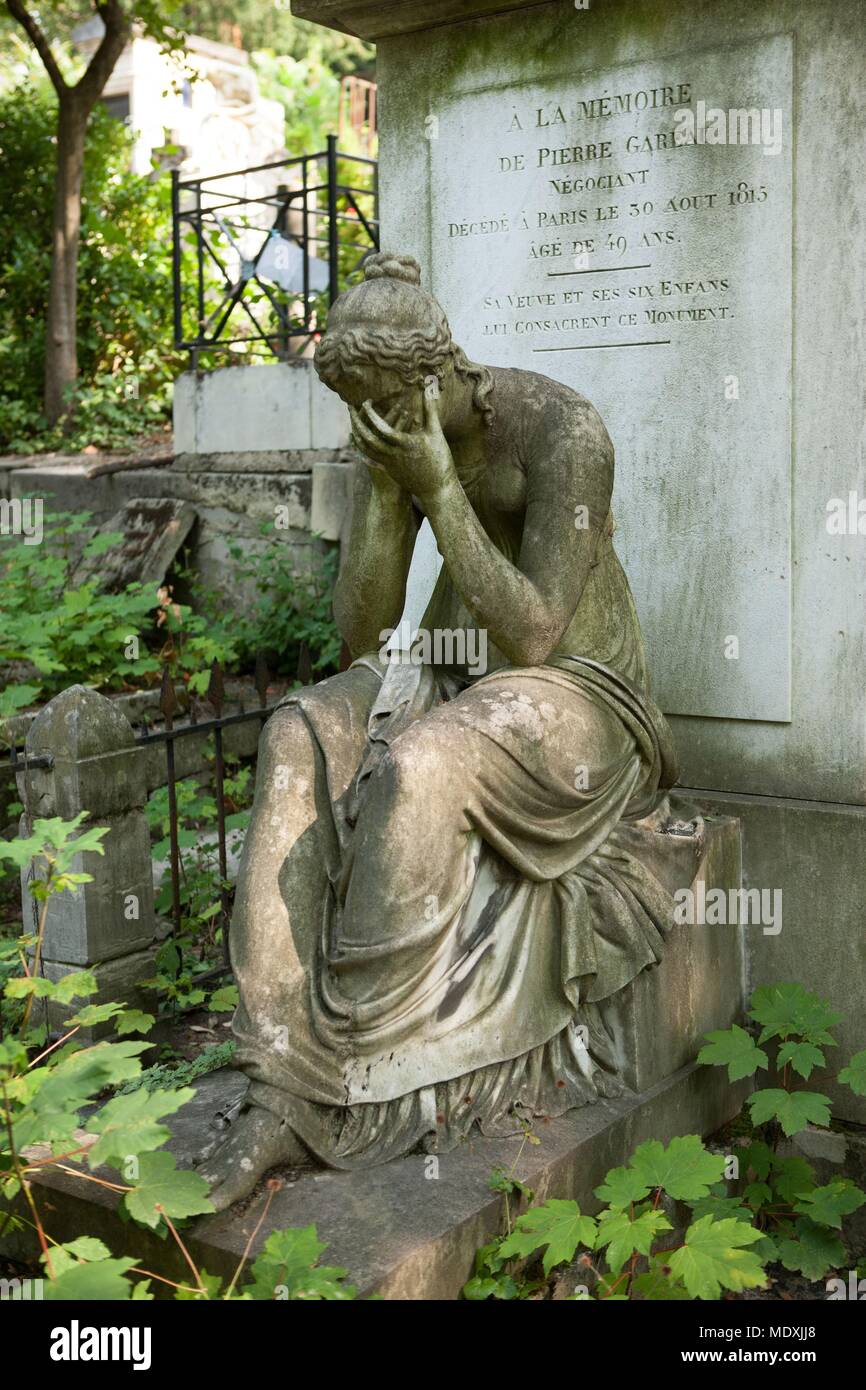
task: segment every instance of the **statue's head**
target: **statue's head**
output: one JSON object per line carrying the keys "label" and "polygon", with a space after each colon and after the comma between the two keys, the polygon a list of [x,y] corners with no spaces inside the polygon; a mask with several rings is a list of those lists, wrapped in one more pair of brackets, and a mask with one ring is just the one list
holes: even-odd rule
{"label": "statue's head", "polygon": [[489,424],[494,412],[489,400],[493,382],[489,369],[471,363],[453,341],[445,313],[435,299],[420,286],[420,266],[412,257],[378,252],[365,260],[365,280],[342,294],[330,310],[327,330],[316,349],[315,366],[320,379],[348,404],[357,407],[368,399],[382,412],[400,403],[414,413],[423,388],[435,378],[441,394],[455,375],[473,385],[473,403]]}

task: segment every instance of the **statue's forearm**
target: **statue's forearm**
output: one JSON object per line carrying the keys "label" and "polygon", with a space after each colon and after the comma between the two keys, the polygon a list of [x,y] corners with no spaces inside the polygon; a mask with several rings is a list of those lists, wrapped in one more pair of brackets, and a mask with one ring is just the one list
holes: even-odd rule
{"label": "statue's forearm", "polygon": [[414,521],[410,497],[396,488],[385,490],[367,486],[356,496],[347,557],[334,593],[334,616],[341,633],[354,657],[380,646],[380,632],[396,626],[404,605],[407,576],[415,537]]}
{"label": "statue's forearm", "polygon": [[561,635],[563,624],[533,582],[517,568],[498,550],[482,527],[456,475],[452,475],[432,497],[425,498],[425,508],[449,574],[465,605],[498,649],[515,665],[531,665],[543,662],[554,648]]}

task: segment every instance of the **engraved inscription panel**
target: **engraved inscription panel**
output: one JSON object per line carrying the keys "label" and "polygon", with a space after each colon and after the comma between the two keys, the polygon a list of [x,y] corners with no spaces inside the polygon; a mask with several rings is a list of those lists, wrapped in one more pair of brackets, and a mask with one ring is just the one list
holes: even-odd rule
{"label": "engraved inscription panel", "polygon": [[632,583],[647,642],[655,696],[668,713],[775,721],[790,719],[790,533],[792,214],[791,155],[792,40],[783,35],[753,43],[584,74],[552,76],[544,85],[507,84],[450,97],[428,119],[432,210],[432,289],[447,308],[455,338],[478,361],[545,372],[586,394],[601,411],[615,442],[617,546]]}

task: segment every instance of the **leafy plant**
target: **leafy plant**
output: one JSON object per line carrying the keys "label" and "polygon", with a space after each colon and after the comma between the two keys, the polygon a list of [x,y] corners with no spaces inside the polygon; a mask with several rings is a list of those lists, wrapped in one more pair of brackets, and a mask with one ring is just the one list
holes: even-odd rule
{"label": "leafy plant", "polygon": [[[17,1032],[0,1039],[0,1192],[6,1204],[0,1235],[30,1227],[37,1236],[46,1283],[44,1295],[48,1300],[148,1300],[154,1278],[173,1287],[177,1298],[348,1300],[356,1295],[343,1270],[318,1265],[323,1248],[313,1227],[272,1232],[242,1286],[251,1245],[280,1183],[271,1183],[264,1210],[228,1285],[197,1268],[179,1232],[184,1221],[213,1210],[206,1181],[197,1173],[178,1170],[174,1156],[161,1148],[171,1134],[163,1122],[196,1094],[176,1075],[169,1090],[147,1084],[139,1055],[151,1046],[145,1039],[105,1041],[81,1048],[75,1037],[81,1028],[112,1021],[117,1034],[149,1031],[155,1019],[120,1003],[82,1004],[67,1020],[61,1039],[33,1055],[37,1034],[28,1029],[30,1005],[35,997],[68,1007],[96,992],[97,983],[91,971],[78,971],[53,982],[39,974],[39,959],[46,918],[52,900],[61,892],[74,891],[91,876],[71,869],[76,855],[102,851],[103,827],[81,831],[82,816],[72,821],[35,821],[32,836],[11,846],[0,841],[0,854],[19,865],[34,856],[41,871],[30,887],[42,907],[37,937],[19,942],[20,975],[8,975],[3,984],[5,1002],[28,1001]],[[121,1208],[130,1222],[172,1236],[192,1273],[192,1283],[179,1284],[156,1273],[141,1271],[134,1256],[115,1257],[103,1240],[84,1234],[62,1244],[51,1239],[39,1207],[37,1178],[49,1165],[63,1169],[72,1161],[80,1166],[80,1177],[121,1196]],[[213,1057],[188,1065],[186,1079],[201,1074],[216,1062]],[[105,1166],[118,1174],[116,1181],[101,1176]],[[112,1089],[115,1093],[98,1108],[93,1104]]]}
{"label": "leafy plant", "polygon": [[[32,874],[28,883],[28,891],[40,905],[36,936],[25,938],[18,954],[24,969],[23,976],[6,980],[4,998],[24,1000],[24,1009],[20,1024],[22,1033],[27,1033],[34,997],[54,997],[68,1003],[63,991],[68,987],[62,979],[56,986],[39,974],[48,910],[52,898],[60,893],[74,891],[81,883],[92,881],[92,875],[71,868],[76,858],[87,852],[105,853],[100,841],[108,833],[105,827],[80,829],[88,814],[83,812],[69,822],[60,818],[36,819],[30,835],[10,842],[0,840],[0,860],[10,860],[19,871],[32,865]],[[32,964],[28,965],[24,951],[32,948]]]}
{"label": "leafy plant", "polygon": [[[95,561],[124,540],[119,532],[92,532],[90,512],[57,512],[44,517],[41,545],[25,545],[15,536],[0,537],[0,587],[3,593],[0,620],[0,718],[76,682],[105,687],[149,683],[167,666],[172,677],[184,677],[190,689],[199,693],[207,688],[212,661],[231,662],[235,653],[227,621],[219,631],[187,606],[172,602],[167,591],[150,584],[131,583],[119,594],[101,592],[96,577],[73,586],[75,570],[81,561]],[[22,665],[33,677],[18,681]]]}
{"label": "leafy plant", "polygon": [[[236,545],[228,548],[235,567],[235,578],[250,596],[241,612],[231,615],[231,633],[239,663],[250,668],[258,655],[263,654],[274,672],[295,677],[302,649],[308,651],[311,669],[319,678],[337,671],[343,642],[332,613],[332,596],[340,557],[335,547],[323,555],[311,554],[312,564],[308,572],[297,572],[275,552],[273,525],[264,521],[259,529],[263,540],[270,543],[260,549],[247,551]],[[225,606],[219,596],[197,587],[195,577],[186,569],[185,576],[193,582],[194,602],[216,632],[226,623]]]}
{"label": "leafy plant", "polygon": [[[196,979],[210,970],[214,951],[222,942],[220,913],[224,898],[229,902],[235,885],[220,878],[217,843],[204,832],[217,821],[216,798],[192,776],[176,783],[180,881],[178,887],[181,910],[181,930],[164,943],[156,956],[157,976],[147,983],[159,991],[163,1009],[184,1009],[206,1004],[214,1012],[234,1010],[238,995],[233,985],[224,985],[209,992]],[[164,786],[152,792],[145,810],[153,832],[161,837],[151,848],[154,860],[165,865],[155,904],[159,912],[169,914],[174,906],[169,861],[170,850],[168,789]],[[244,832],[249,822],[252,769],[228,762],[223,785],[226,809],[225,825],[227,834]]]}
{"label": "leafy plant", "polygon": [[5,176],[0,221],[0,447],[12,452],[124,445],[168,418],[171,385],[182,365],[174,346],[166,305],[171,303],[171,229],[168,175],[156,180],[129,171],[133,134],[98,105],[89,120],[85,158],[78,279],[78,351],[80,375],[71,430],[48,429],[42,403],[47,297],[52,242],[51,228],[56,158],[56,98],[44,78],[0,94],[0,144]]}
{"label": "leafy plant", "polygon": [[[736,1219],[753,1221],[775,1244],[779,1260],[787,1268],[816,1281],[843,1260],[845,1252],[838,1234],[844,1216],[858,1209],[866,1200],[866,1195],[848,1179],[836,1179],[828,1185],[817,1186],[813,1166],[801,1156],[780,1153],[781,1142],[813,1125],[828,1126],[831,1116],[829,1096],[800,1085],[826,1064],[826,1048],[837,1046],[831,1030],[842,1018],[827,1002],[794,982],[758,988],[751,997],[749,1014],[758,1036],[738,1026],[711,1033],[697,1060],[710,1064],[727,1066],[730,1080],[753,1076],[770,1065],[767,1043],[776,1046],[775,1067],[781,1071],[781,1085],[756,1089],[747,1102],[752,1131],[742,1157],[743,1175],[730,1210]],[[866,1051],[861,1051],[839,1073],[837,1080],[852,1087],[856,1094],[866,1093]]]}
{"label": "leafy plant", "polygon": [[[819,1186],[812,1165],[802,1157],[781,1152],[781,1139],[830,1120],[830,1098],[794,1084],[825,1064],[825,1048],[836,1045],[830,1029],[841,1019],[828,1003],[795,983],[760,988],[752,995],[750,1013],[757,1035],[738,1025],[711,1033],[697,1060],[726,1067],[732,1082],[770,1068],[766,1044],[775,1044],[782,1085],[755,1091],[746,1103],[751,1121],[745,1147],[737,1153],[736,1176],[726,1179],[728,1160],[693,1135],[675,1138],[666,1147],[654,1139],[638,1147],[628,1164],[611,1170],[594,1194],[606,1206],[596,1215],[584,1214],[575,1201],[552,1198],[512,1218],[508,1199],[518,1195],[531,1203],[534,1195],[511,1174],[496,1169],[488,1182],[505,1197],[506,1232],[478,1251],[473,1278],[463,1288],[465,1299],[526,1299],[541,1290],[552,1273],[575,1260],[596,1280],[594,1296],[586,1289],[572,1297],[621,1300],[719,1299],[723,1292],[764,1286],[767,1265],[775,1262],[817,1281],[847,1258],[840,1234],[845,1218],[866,1203],[866,1194],[846,1177]],[[857,1053],[836,1079],[866,1094],[866,1053]],[[671,1218],[679,1202],[689,1208],[692,1217],[679,1238]],[[540,1257],[540,1280],[532,1272]]]}
{"label": "leafy plant", "polygon": [[[674,1138],[667,1147],[654,1139],[639,1146],[627,1166],[611,1170],[594,1194],[606,1204],[596,1217],[582,1212],[577,1201],[552,1198],[519,1214],[504,1234],[478,1252],[475,1275],[463,1289],[464,1297],[471,1300],[526,1298],[542,1288],[554,1270],[571,1263],[581,1249],[580,1266],[596,1277],[595,1299],[604,1300],[717,1299],[723,1289],[736,1290],[765,1284],[764,1266],[770,1253],[760,1231],[728,1215],[699,1214],[697,1208],[721,1181],[726,1159],[709,1151],[697,1135]],[[674,1201],[692,1205],[694,1217],[679,1240],[674,1237],[669,1211]],[[526,1265],[541,1256],[541,1280],[526,1277]],[[591,1298],[587,1287],[572,1297]]]}

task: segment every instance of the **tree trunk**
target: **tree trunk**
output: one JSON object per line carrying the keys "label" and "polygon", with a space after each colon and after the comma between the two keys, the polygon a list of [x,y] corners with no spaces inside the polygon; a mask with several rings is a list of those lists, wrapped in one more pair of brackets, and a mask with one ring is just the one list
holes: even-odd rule
{"label": "tree trunk", "polygon": [[71,88],[59,101],[57,133],[57,168],[52,237],[52,253],[46,331],[44,412],[50,426],[56,424],[68,409],[68,391],[76,384],[78,372],[76,335],[77,315],[77,272],[81,211],[81,193],[86,129],[89,112],[79,96]]}

